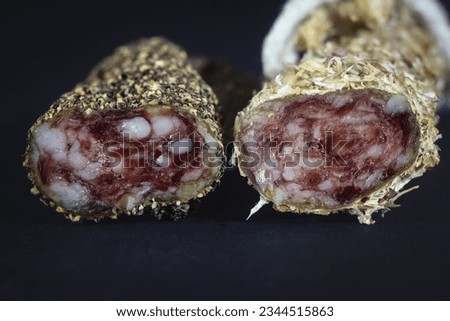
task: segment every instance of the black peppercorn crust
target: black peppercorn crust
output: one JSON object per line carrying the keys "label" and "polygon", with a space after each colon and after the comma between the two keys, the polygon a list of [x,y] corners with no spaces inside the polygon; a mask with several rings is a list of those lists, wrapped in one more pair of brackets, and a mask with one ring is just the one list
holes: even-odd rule
{"label": "black peppercorn crust", "polygon": [[[49,110],[37,120],[30,130],[28,136],[28,142],[32,140],[34,129],[41,123],[72,112],[80,112],[88,115],[95,111],[122,110],[127,111],[146,106],[168,106],[180,112],[191,115],[196,122],[208,129],[208,133],[219,143],[217,156],[224,158],[221,129],[216,114],[217,99],[211,89],[201,78],[188,62],[186,52],[176,45],[163,38],[155,37],[148,39],[142,39],[116,49],[112,55],[106,58],[95,67],[86,80],[79,84],[72,90],[64,94],[52,104]],[[82,218],[90,220],[98,220],[104,217],[110,217],[114,218],[123,213],[130,215],[141,214],[145,207],[150,207],[155,215],[159,217],[164,213],[176,218],[187,212],[189,205],[178,201],[170,204],[151,199],[144,199],[141,204],[130,211],[123,211],[116,208],[81,216],[77,213],[72,213],[48,199],[45,195],[40,195],[43,201],[65,215],[73,221],[78,221]],[[29,171],[29,178],[35,185],[32,189],[32,194],[41,194],[38,188],[39,175],[32,170],[30,156],[30,144],[28,144],[25,156],[24,165]],[[215,187],[208,186],[196,197],[202,197]],[[223,172],[221,168],[213,181],[218,182]]]}
{"label": "black peppercorn crust", "polygon": [[261,77],[251,73],[243,71],[221,58],[192,57],[188,60],[194,68],[198,71],[201,76],[211,87],[218,98],[219,103],[217,108],[221,117],[221,124],[223,128],[224,143],[228,144],[234,140],[233,131],[234,123],[237,113],[243,109],[248,103],[256,92],[260,91],[262,81]]}

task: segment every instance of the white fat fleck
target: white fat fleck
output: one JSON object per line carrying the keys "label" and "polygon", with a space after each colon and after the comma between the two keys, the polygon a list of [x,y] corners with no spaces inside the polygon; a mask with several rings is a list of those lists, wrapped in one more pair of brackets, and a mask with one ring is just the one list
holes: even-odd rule
{"label": "white fat fleck", "polygon": [[50,184],[49,188],[50,192],[50,196],[53,201],[69,210],[78,210],[89,202],[89,195],[87,191],[84,187],[77,183],[73,183],[69,184],[63,181],[57,181]]}
{"label": "white fat fleck", "polygon": [[373,146],[368,150],[367,155],[368,156],[372,158],[376,158],[382,155],[383,151],[385,148],[385,146],[380,145],[377,145]]}
{"label": "white fat fleck", "polygon": [[312,190],[301,190],[301,186],[297,184],[293,183],[288,183],[290,184],[286,184],[286,190],[289,194],[294,202],[299,202],[310,201],[315,198],[316,194],[316,192]]}
{"label": "white fat fleck", "polygon": [[403,154],[399,155],[397,159],[395,168],[398,169],[404,166],[406,163],[408,159],[407,155],[406,154]]}
{"label": "white fat fleck", "polygon": [[164,155],[160,155],[155,161],[158,166],[160,167],[164,167],[168,166],[169,162],[169,158],[168,157]]}
{"label": "white fat fleck", "polygon": [[143,184],[143,186],[136,188],[133,191],[136,193],[138,201],[140,201],[142,200],[144,195],[151,189],[151,185],[147,183],[145,184]]}
{"label": "white fat fleck", "polygon": [[375,121],[377,120],[377,116],[375,114],[371,113],[370,113],[368,114],[367,114],[361,117],[361,121],[365,121],[363,122],[368,123],[371,121]]}
{"label": "white fat fleck", "polygon": [[144,199],[144,196],[151,188],[150,184],[145,184],[142,186],[133,188],[131,192],[126,194],[120,199],[119,204],[125,205],[125,210],[130,211],[138,204]]}
{"label": "white fat fleck", "polygon": [[131,192],[125,195],[126,199],[125,209],[129,211],[130,210],[143,200],[144,196],[151,188],[152,187],[148,184],[144,184],[143,186],[134,188]]}
{"label": "white fat fleck", "polygon": [[[342,122],[345,124],[352,125],[357,125],[369,123],[369,122],[377,120],[377,116],[376,115],[372,113],[360,112],[353,112],[351,113],[346,115],[342,118]],[[371,128],[372,127],[367,127],[367,129]]]}
{"label": "white fat fleck", "polygon": [[67,161],[69,165],[73,169],[77,176],[85,180],[92,180],[96,178],[100,174],[101,168],[101,163],[97,162],[90,162],[88,158],[82,153],[80,143],[79,141],[74,141],[69,150],[67,157]]}
{"label": "white fat fleck", "polygon": [[286,128],[288,135],[297,135],[297,134],[302,132],[302,130],[300,126],[296,123],[290,122],[286,127]]}
{"label": "white fat fleck", "polygon": [[181,177],[181,181],[185,182],[188,181],[193,181],[199,179],[203,172],[203,169],[199,168],[198,169],[194,169],[187,172]]}
{"label": "white fat fleck", "polygon": [[340,108],[344,106],[351,101],[351,97],[348,95],[338,95],[333,99],[332,104],[332,106],[336,108]]}
{"label": "white fat fleck", "polygon": [[[371,122],[369,121],[373,121],[377,120],[377,118],[375,114],[371,113],[359,113],[355,112],[357,113],[352,113],[347,115],[342,118],[342,122],[346,124],[353,125],[365,124]],[[359,129],[362,131],[362,128]],[[366,127],[369,128],[371,127]]]}
{"label": "white fat fleck", "polygon": [[126,210],[129,211],[137,204],[136,199],[132,196],[127,196]]}
{"label": "white fat fleck", "polygon": [[100,163],[88,163],[86,167],[82,169],[77,171],[76,174],[81,178],[85,180],[92,180],[96,178],[100,173],[101,171],[101,167],[102,167]]}
{"label": "white fat fleck", "polygon": [[285,156],[290,155],[292,154],[294,149],[293,150],[292,144],[285,144],[282,148],[281,153],[280,151],[280,156]]}
{"label": "white fat fleck", "polygon": [[369,177],[370,173],[366,172],[364,173],[359,176],[358,175],[358,180],[360,181],[364,181]]}
{"label": "white fat fleck", "polygon": [[67,157],[67,155],[65,151],[61,151],[57,150],[59,151],[53,151],[51,155],[52,155],[53,160],[57,161],[58,162],[62,161],[66,161]]}
{"label": "white fat fleck", "polygon": [[407,100],[404,96],[400,95],[393,95],[387,102],[385,106],[386,113],[387,112],[393,114],[403,113],[408,111],[408,105],[409,105]]}
{"label": "white fat fleck", "polygon": [[281,176],[281,175],[280,171],[276,170],[271,170],[273,171],[266,171],[266,173],[268,172],[270,176],[270,179],[273,181],[277,181]]}
{"label": "white fat fleck", "polygon": [[48,123],[43,123],[37,127],[34,133],[34,140],[37,147],[39,151],[45,151],[51,154],[52,158],[56,161],[61,161],[65,160],[67,156],[65,151],[67,144],[67,139],[65,133],[61,129],[57,128],[51,128]]}
{"label": "white fat fleck", "polygon": [[293,168],[286,167],[283,172],[283,178],[287,181],[293,181],[295,178],[295,172]]}
{"label": "white fat fleck", "polygon": [[373,186],[379,182],[383,173],[382,170],[375,170],[366,180],[364,186],[365,188],[369,188]]}
{"label": "white fat fleck", "polygon": [[300,188],[298,184],[292,183],[290,183],[286,185],[286,189],[289,194],[293,195],[298,192],[299,192]]}
{"label": "white fat fleck", "polygon": [[320,126],[315,126],[314,129],[313,133],[313,137],[317,140],[319,140],[321,136]]}
{"label": "white fat fleck", "polygon": [[36,143],[38,147],[47,151],[60,150],[64,150],[66,146],[66,137],[63,131],[58,128],[50,128],[50,125],[47,123],[43,123],[37,127],[35,131],[34,136]]}
{"label": "white fat fleck", "polygon": [[166,116],[153,116],[151,120],[152,122],[152,127],[154,135],[157,137],[167,136],[169,134],[173,132],[175,127],[173,122],[171,118]]}
{"label": "white fat fleck", "polygon": [[323,195],[319,197],[319,200],[325,205],[330,206],[334,206],[338,205],[338,202],[330,196],[328,195]]}
{"label": "white fat fleck", "polygon": [[72,168],[77,169],[82,169],[86,167],[89,161],[88,160],[81,152],[80,149],[80,145],[79,141],[75,141],[70,148],[68,155],[68,163]]}
{"label": "white fat fleck", "polygon": [[280,204],[286,199],[287,195],[286,191],[280,188],[276,188],[278,189],[275,189],[272,201],[273,201],[274,204],[278,205]]}
{"label": "white fat fleck", "polygon": [[314,197],[315,195],[315,191],[309,190],[302,190],[297,193],[298,199],[303,200],[308,200]]}
{"label": "white fat fleck", "polygon": [[322,182],[318,185],[319,190],[324,191],[328,191],[332,189],[333,187],[333,185],[331,181],[330,180],[326,180]]}
{"label": "white fat fleck", "polygon": [[129,138],[134,139],[141,139],[147,137],[151,132],[151,127],[150,125],[145,118],[141,117],[135,117],[135,118],[127,120],[122,121],[122,122],[118,127],[118,129],[121,133],[130,135]]}
{"label": "white fat fleck", "polygon": [[347,115],[343,117],[342,120],[343,123],[351,125],[355,125],[361,123],[361,119],[353,116],[354,115]]}
{"label": "white fat fleck", "polygon": [[174,154],[176,155],[180,154],[184,154],[190,152],[192,149],[192,141],[188,138],[183,138],[178,141],[172,143],[170,147],[170,151]]}
{"label": "white fat fleck", "polygon": [[173,117],[172,120],[172,121],[174,125],[177,129],[181,127],[182,127],[183,124],[181,120],[177,117]]}

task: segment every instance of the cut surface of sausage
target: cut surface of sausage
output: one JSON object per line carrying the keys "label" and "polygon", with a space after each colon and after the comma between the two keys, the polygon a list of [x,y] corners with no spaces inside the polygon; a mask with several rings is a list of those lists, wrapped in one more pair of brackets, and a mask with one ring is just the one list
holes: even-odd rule
{"label": "cut surface of sausage", "polygon": [[419,129],[406,99],[401,95],[394,95],[374,90],[348,91],[330,93],[322,96],[305,96],[267,102],[252,111],[240,120],[240,131],[237,142],[240,146],[239,160],[241,169],[255,187],[268,199],[277,205],[283,204],[306,208],[320,207],[330,209],[340,208],[357,199],[363,198],[378,187],[412,164],[418,152]]}
{"label": "cut surface of sausage", "polygon": [[189,116],[170,108],[149,107],[128,111],[114,111],[94,112],[88,115],[77,112],[42,123],[33,130],[31,145],[31,166],[37,174],[37,187],[55,203],[70,211],[80,213],[101,209],[116,208],[127,211],[138,205],[144,198],[153,198],[163,202],[188,201],[216,179],[219,166],[211,166],[206,157],[216,143],[203,127]]}

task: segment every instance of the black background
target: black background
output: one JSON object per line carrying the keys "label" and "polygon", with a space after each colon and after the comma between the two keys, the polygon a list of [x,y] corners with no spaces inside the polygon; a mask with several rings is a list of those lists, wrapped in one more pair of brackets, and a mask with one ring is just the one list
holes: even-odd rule
{"label": "black background", "polygon": [[94,65],[117,46],[139,37],[163,35],[194,53],[225,57],[244,70],[261,73],[260,50],[263,39],[280,9],[282,1],[213,1],[79,2],[16,2],[15,8],[2,9],[1,84],[1,149],[0,282],[0,299],[87,300],[97,299],[144,300],[173,299],[268,299],[311,300],[384,299],[450,299],[450,258],[449,167],[450,115],[443,113],[439,127],[445,137],[440,140],[442,163],[415,182],[422,188],[400,198],[401,207],[382,217],[377,214],[375,226],[360,226],[355,217],[345,213],[328,217],[276,213],[268,205],[249,221],[245,221],[248,211],[258,199],[257,195],[235,171],[227,172],[220,187],[194,206],[198,209],[188,217],[179,221],[156,221],[149,213],[140,217],[123,217],[116,221],[106,220],[98,224],[90,223],[73,224],[39,202],[29,191],[31,186],[21,165],[28,129],[58,96],[83,79]]}

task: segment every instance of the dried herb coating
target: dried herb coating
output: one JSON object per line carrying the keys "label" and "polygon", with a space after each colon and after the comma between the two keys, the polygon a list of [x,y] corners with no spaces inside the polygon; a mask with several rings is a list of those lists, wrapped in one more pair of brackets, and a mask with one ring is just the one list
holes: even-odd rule
{"label": "dried herb coating", "polygon": [[[306,212],[325,215],[342,210],[347,210],[357,215],[361,223],[370,224],[374,222],[370,215],[379,210],[385,211],[396,206],[395,202],[399,196],[406,192],[401,190],[411,179],[421,176],[428,169],[435,166],[439,161],[439,149],[434,142],[441,137],[436,127],[437,118],[438,98],[444,86],[447,66],[442,53],[426,25],[418,20],[419,15],[411,10],[403,1],[390,0],[383,1],[353,0],[351,1],[332,1],[317,8],[301,22],[294,37],[298,52],[305,53],[298,65],[290,65],[272,81],[268,82],[236,119],[235,130],[236,137],[240,135],[242,121],[263,104],[268,102],[296,97],[321,96],[335,92],[353,90],[378,90],[390,95],[400,95],[406,98],[410,109],[417,121],[420,132],[418,153],[414,161],[405,169],[387,181],[369,194],[355,200],[351,203],[333,210],[320,207],[300,207],[284,203],[273,206],[277,211]],[[272,196],[262,194],[260,205],[269,201]],[[241,155],[240,148],[235,148],[235,154],[239,163]]]}

